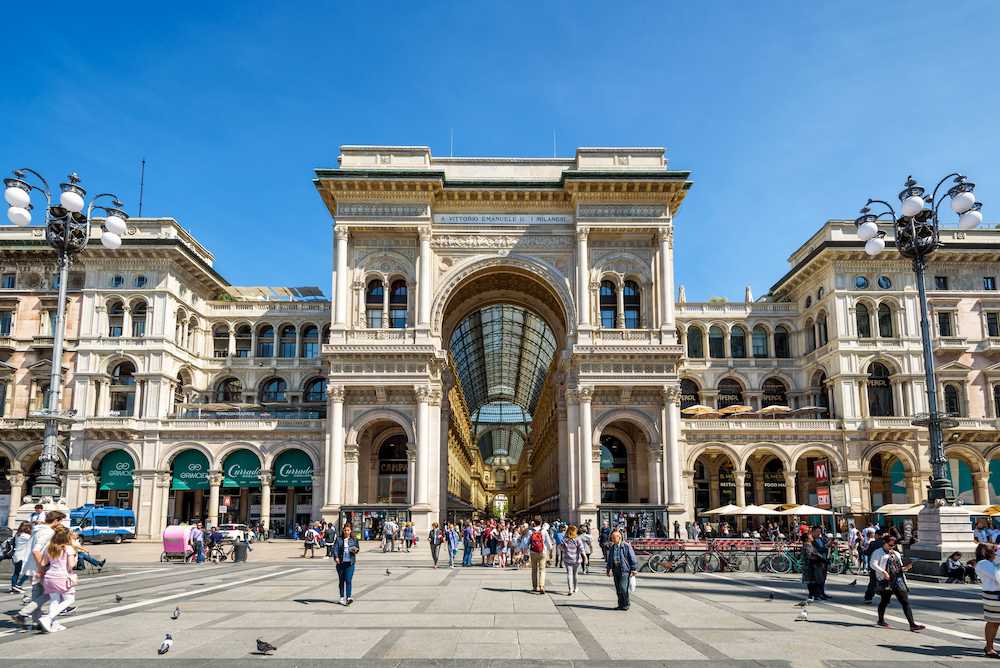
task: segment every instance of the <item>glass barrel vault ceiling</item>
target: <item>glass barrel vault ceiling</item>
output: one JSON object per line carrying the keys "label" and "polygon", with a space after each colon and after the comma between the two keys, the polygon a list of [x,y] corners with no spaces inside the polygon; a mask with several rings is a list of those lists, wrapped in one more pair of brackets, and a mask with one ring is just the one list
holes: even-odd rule
{"label": "glass barrel vault ceiling", "polygon": [[530,422],[556,349],[555,336],[544,320],[529,310],[511,304],[497,304],[474,311],[464,318],[451,334],[450,349],[473,424],[476,438],[484,458],[491,463],[502,457],[513,464],[519,458],[530,426]]}

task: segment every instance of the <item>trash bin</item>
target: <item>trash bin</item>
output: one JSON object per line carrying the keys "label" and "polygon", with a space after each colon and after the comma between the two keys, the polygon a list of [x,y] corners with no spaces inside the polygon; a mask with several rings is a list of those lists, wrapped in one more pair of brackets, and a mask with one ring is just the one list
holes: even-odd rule
{"label": "trash bin", "polygon": [[248,543],[240,541],[235,544],[234,549],[233,562],[243,562],[247,561],[248,551]]}

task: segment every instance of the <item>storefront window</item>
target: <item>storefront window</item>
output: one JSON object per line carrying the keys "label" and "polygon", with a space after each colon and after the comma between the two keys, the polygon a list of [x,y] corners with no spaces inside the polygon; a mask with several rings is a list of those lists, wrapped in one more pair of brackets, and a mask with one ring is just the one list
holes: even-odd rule
{"label": "storefront window", "polygon": [[378,453],[378,503],[406,503],[408,495],[408,461],[405,437],[401,436],[393,436],[380,446]]}
{"label": "storefront window", "polygon": [[872,417],[894,416],[892,392],[889,378],[890,374],[887,368],[879,363],[873,363],[869,368],[867,385],[869,409],[869,413]]}
{"label": "storefront window", "polygon": [[600,471],[601,481],[601,503],[627,503],[629,499],[628,478],[627,472],[628,462],[627,451],[623,443],[614,437],[605,435],[601,437]]}
{"label": "storefront window", "polygon": [[719,409],[734,405],[740,405],[743,403],[742,390],[741,386],[735,380],[725,379],[719,382],[717,400]]}
{"label": "storefront window", "polygon": [[699,386],[692,380],[683,378],[680,382],[680,391],[681,395],[680,399],[681,405],[679,406],[683,409],[699,404],[701,400]]}

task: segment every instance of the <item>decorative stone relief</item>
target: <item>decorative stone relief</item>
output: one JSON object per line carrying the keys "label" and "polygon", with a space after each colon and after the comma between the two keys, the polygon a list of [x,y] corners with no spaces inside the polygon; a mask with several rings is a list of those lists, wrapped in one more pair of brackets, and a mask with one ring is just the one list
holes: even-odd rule
{"label": "decorative stone relief", "polygon": [[643,205],[639,204],[633,205],[609,204],[605,205],[579,205],[577,213],[578,217],[609,218],[657,218],[664,217],[667,213],[665,205]]}
{"label": "decorative stone relief", "polygon": [[422,203],[406,204],[370,203],[337,203],[337,217],[421,217],[427,215],[427,205]]}

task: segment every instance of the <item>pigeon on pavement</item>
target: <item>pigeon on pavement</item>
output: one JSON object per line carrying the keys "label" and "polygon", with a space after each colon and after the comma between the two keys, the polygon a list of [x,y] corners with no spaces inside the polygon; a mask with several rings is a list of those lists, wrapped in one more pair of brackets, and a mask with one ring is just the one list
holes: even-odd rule
{"label": "pigeon on pavement", "polygon": [[276,651],[277,647],[273,645],[268,642],[258,638],[256,641],[257,652],[267,655],[270,655],[270,653]]}
{"label": "pigeon on pavement", "polygon": [[390,576],[391,574],[391,573],[390,569],[387,568],[385,572],[386,576]]}
{"label": "pigeon on pavement", "polygon": [[158,655],[163,655],[167,653],[172,647],[173,641],[171,634],[167,633],[164,639],[161,643],[158,650]]}
{"label": "pigeon on pavement", "polygon": [[808,621],[808,616],[807,609],[803,608],[800,612],[798,616],[795,621]]}
{"label": "pigeon on pavement", "polygon": [[175,608],[171,616],[171,619],[175,620],[179,618],[181,614],[181,611],[179,607],[175,607]]}
{"label": "pigeon on pavement", "polygon": [[768,596],[768,601],[773,601],[774,599],[774,595],[772,591]]}
{"label": "pigeon on pavement", "polygon": [[115,600],[118,604],[119,603],[123,600],[123,597],[119,594],[116,593],[115,596]]}
{"label": "pigeon on pavement", "polygon": [[855,578],[850,584],[851,587],[857,586],[858,582],[857,578]]}

